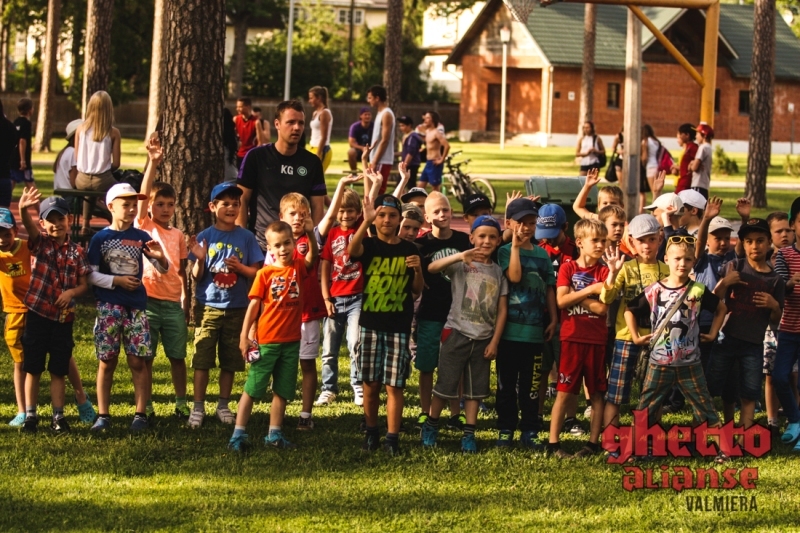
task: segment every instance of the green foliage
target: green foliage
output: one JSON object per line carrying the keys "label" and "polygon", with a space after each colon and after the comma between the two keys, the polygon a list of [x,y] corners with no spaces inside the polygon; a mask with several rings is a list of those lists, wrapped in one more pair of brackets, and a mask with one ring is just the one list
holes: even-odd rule
{"label": "green foliage", "polygon": [[784,169],[785,173],[791,176],[796,176],[800,175],[800,156],[797,156],[794,160],[791,155],[786,155],[784,163]]}
{"label": "green foliage", "polygon": [[712,173],[717,174],[725,174],[723,175],[737,174],[739,171],[737,162],[726,154],[722,146],[718,145],[714,148],[712,167]]}

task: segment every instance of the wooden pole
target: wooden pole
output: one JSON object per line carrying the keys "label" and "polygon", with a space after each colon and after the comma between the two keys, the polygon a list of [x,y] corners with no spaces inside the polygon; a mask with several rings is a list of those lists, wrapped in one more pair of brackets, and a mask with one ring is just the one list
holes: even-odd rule
{"label": "wooden pole", "polygon": [[626,212],[629,219],[638,214],[639,208],[638,203],[639,197],[641,118],[641,64],[642,60],[641,43],[641,23],[630,9],[627,14],[626,65],[624,116],[624,141],[623,178],[625,182],[624,188],[626,196]]}
{"label": "wooden pole", "polygon": [[[706,9],[715,4],[720,0],[558,0],[571,3],[586,3],[616,5],[635,5],[649,7],[673,7],[693,9]],[[553,0],[548,1],[541,1],[542,5],[557,3]]]}
{"label": "wooden pole", "polygon": [[705,83],[702,89],[701,96],[701,107],[700,120],[708,124],[713,127],[714,121],[714,111],[717,67],[717,56],[719,25],[720,4],[716,2],[708,7],[706,15],[703,70],[702,72]]}

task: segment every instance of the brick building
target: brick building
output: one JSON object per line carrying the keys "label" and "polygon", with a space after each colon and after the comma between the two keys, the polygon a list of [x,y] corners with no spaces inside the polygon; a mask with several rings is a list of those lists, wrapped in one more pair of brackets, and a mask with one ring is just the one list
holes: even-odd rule
{"label": "brick building", "polygon": [[[535,134],[542,144],[554,144],[552,138],[574,141],[578,125],[583,39],[584,4],[560,3],[546,7],[534,6],[526,26],[514,20],[501,0],[489,0],[447,60],[461,66],[463,76],[460,110],[460,132],[462,138],[475,140],[499,131],[502,46],[499,35],[502,26],[512,29],[508,56],[506,124],[508,134]],[[753,34],[753,6],[721,4],[718,52],[715,129],[717,139],[746,140],[748,135],[749,89]],[[643,26],[642,121],[653,126],[657,134],[664,138],[673,137],[679,123],[698,121],[700,106],[700,88]],[[594,89],[594,118],[599,134],[613,135],[623,124],[625,70],[626,6],[597,5],[596,65]],[[789,142],[793,115],[788,111],[790,102],[800,107],[800,42],[779,15],[776,21],[776,58],[773,142]],[[698,71],[702,73],[704,30],[704,15],[701,11],[675,8],[643,8],[644,12]]]}

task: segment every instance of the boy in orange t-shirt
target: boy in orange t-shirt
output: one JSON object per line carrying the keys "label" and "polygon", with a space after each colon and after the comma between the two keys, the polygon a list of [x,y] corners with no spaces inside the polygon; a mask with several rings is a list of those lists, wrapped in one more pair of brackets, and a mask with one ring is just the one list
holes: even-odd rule
{"label": "boy in orange t-shirt", "polygon": [[[290,225],[282,221],[273,222],[266,228],[265,235],[269,251],[275,259],[274,263],[259,270],[249,294],[250,302],[245,316],[240,339],[240,348],[244,359],[250,363],[250,369],[239,404],[234,432],[228,444],[229,450],[242,451],[248,444],[248,436],[245,432],[245,427],[250,417],[255,399],[262,398],[272,378],[273,399],[271,404],[269,433],[265,440],[266,445],[278,448],[290,448],[295,446],[283,437],[281,428],[287,402],[294,398],[296,386],[301,337],[303,284],[319,254],[311,217],[307,217],[304,222],[305,233],[308,238],[308,250],[304,258],[294,257],[296,242]],[[251,331],[257,318],[259,322],[254,336]],[[254,344],[258,345],[257,353],[253,353]]]}

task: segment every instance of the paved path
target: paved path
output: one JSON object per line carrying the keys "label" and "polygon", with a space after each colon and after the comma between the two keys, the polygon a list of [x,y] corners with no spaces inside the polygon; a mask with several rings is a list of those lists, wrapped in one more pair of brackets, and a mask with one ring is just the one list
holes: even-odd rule
{"label": "paved path", "polygon": [[[533,176],[529,174],[484,174],[470,173],[471,178],[481,178],[491,180],[518,181],[526,181]],[[710,185],[711,188],[720,188],[735,189],[740,188],[744,189],[744,181],[711,180]],[[800,191],[800,178],[797,183],[768,183],[766,188],[774,190],[796,190]]]}

